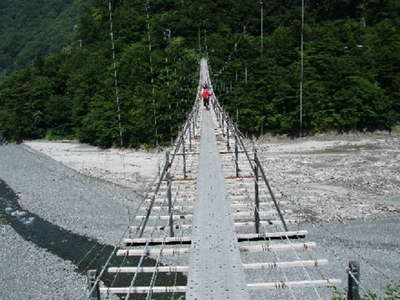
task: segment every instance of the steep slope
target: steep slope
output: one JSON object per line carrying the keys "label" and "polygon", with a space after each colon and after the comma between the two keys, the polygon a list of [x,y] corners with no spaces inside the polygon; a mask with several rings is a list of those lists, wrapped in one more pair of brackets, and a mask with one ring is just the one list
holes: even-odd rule
{"label": "steep slope", "polygon": [[[279,134],[298,135],[299,129],[300,104],[299,99],[300,62],[301,1],[285,0],[244,1],[240,0],[151,0],[112,0],[117,74],[118,79],[123,137],[125,146],[155,145],[169,142],[177,133],[194,99],[198,62],[201,56],[207,56],[211,64],[215,93],[228,111],[237,116],[240,129],[250,134],[257,135],[267,131]],[[344,132],[355,130],[359,131],[390,130],[400,119],[400,31],[400,2],[396,0],[375,0],[356,2],[350,0],[328,1],[306,0],[304,37],[305,45],[304,60],[303,131],[307,134],[330,131]],[[105,147],[119,144],[119,128],[114,87],[114,64],[110,40],[108,1],[95,0],[82,10],[75,40],[83,40],[83,48],[76,47],[45,59],[37,59],[33,65],[10,76],[0,86],[0,134],[9,140],[48,137],[74,137],[82,141]],[[261,7],[264,13],[263,47],[261,47]],[[63,46],[53,40],[52,45]]]}
{"label": "steep slope", "polygon": [[50,53],[55,53],[75,40],[75,34],[74,29],[77,24],[80,9],[84,0],[38,0],[34,1],[20,0],[1,0],[0,5],[0,76],[3,77],[14,70],[24,67],[32,63],[35,58],[44,56]]}

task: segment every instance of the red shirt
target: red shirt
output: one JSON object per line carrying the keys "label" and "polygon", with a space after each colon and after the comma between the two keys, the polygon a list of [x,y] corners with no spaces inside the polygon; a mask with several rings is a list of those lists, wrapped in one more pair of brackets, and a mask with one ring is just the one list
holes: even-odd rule
{"label": "red shirt", "polygon": [[201,92],[200,97],[204,99],[208,99],[212,94],[212,92],[208,91],[210,90],[204,89],[202,93]]}

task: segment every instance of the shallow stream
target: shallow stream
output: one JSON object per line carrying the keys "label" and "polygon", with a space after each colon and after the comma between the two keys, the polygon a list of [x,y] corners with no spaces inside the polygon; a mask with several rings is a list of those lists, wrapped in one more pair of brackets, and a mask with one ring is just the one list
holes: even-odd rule
{"label": "shallow stream", "polygon": [[[41,248],[45,249],[51,253],[65,260],[71,261],[76,267],[76,271],[85,276],[87,271],[93,269],[101,270],[115,247],[102,244],[93,239],[73,233],[49,222],[43,219],[39,216],[21,208],[18,201],[18,195],[4,181],[0,179],[0,217],[5,219],[7,224],[11,225],[14,230],[23,238]],[[175,273],[169,274],[159,273],[156,277],[155,286],[161,286],[186,285],[186,276],[180,273]],[[115,278],[112,274],[105,272],[101,280],[108,286],[129,286],[132,275],[120,275]],[[113,256],[108,266],[137,266],[140,257],[121,257]],[[148,286],[151,280],[152,274],[138,274],[135,286]],[[141,266],[154,266],[156,262],[152,259],[146,258]],[[165,295],[155,295],[150,299],[165,299]],[[135,294],[135,299],[141,299],[147,296],[139,297]],[[174,298],[178,299],[181,295],[176,294]]]}

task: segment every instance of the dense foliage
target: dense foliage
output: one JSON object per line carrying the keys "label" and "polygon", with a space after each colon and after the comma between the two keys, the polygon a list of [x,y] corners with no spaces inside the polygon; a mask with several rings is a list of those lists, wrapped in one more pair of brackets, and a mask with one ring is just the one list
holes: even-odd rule
{"label": "dense foliage", "polygon": [[[76,46],[66,52],[43,59],[37,59],[32,66],[16,72],[5,80],[0,88],[0,134],[11,140],[16,140],[40,138],[75,137],[82,141],[106,147],[119,144],[119,130],[114,83],[114,74],[110,35],[108,3],[100,0],[82,10],[77,38],[83,40],[83,47]],[[175,30],[171,36],[166,34],[172,19],[181,19],[174,12],[176,7],[167,1],[160,1],[147,9],[141,1],[113,1],[114,34],[117,62],[119,92],[124,146],[136,147],[145,144],[154,145],[157,140],[161,143],[167,142],[176,135],[195,97],[199,55],[188,44],[187,34],[180,35]],[[148,10],[149,18],[145,18]]]}
{"label": "dense foliage", "polygon": [[33,1],[19,0],[1,0],[0,5],[0,80],[8,73],[31,64],[36,57],[42,57],[49,54],[58,52],[63,48],[75,42],[75,30],[83,0],[37,0]]}
{"label": "dense foliage", "polygon": [[[231,114],[238,112],[240,128],[251,134],[258,134],[262,131],[295,134],[299,131],[299,102],[301,1],[277,0],[264,0],[264,35],[262,52],[260,34],[260,5],[258,1],[224,0],[151,0],[147,9],[149,16],[147,20],[145,1],[112,0],[122,125],[125,146],[153,145],[157,140],[163,143],[175,136],[193,102],[197,82],[198,60],[203,54],[210,58],[216,94]],[[339,131],[389,129],[399,120],[400,65],[399,0],[386,0],[354,1],[350,0],[330,1],[311,0],[306,2],[304,101],[304,131],[309,133],[333,130]],[[76,137],[83,141],[103,146],[118,145],[119,136],[114,89],[113,64],[109,29],[108,1],[98,0],[82,11],[76,39],[83,40],[83,48],[75,47],[68,52],[37,60],[32,66],[11,74],[0,87],[0,134],[11,140],[45,137]]]}
{"label": "dense foliage", "polygon": [[[400,89],[400,2],[395,0],[347,1],[306,1],[304,98],[303,103],[304,131],[308,133],[329,131],[372,130],[381,129],[390,130],[400,119],[399,93]],[[235,115],[238,108],[240,127],[251,133],[258,133],[268,130],[276,133],[299,134],[299,115],[300,47],[301,13],[300,0],[295,6],[293,1],[264,1],[266,5],[266,13],[264,47],[261,54],[259,38],[249,33],[242,35],[236,34],[236,38],[239,42],[229,61],[216,79],[223,94],[221,98],[230,112]],[[248,82],[244,80],[246,66],[248,70]],[[214,66],[221,55],[212,60]],[[233,45],[235,37],[227,42]]]}

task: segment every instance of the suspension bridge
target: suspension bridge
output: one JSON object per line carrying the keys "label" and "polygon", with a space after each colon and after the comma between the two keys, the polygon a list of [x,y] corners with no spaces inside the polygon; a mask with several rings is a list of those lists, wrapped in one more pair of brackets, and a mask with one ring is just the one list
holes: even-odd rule
{"label": "suspension bridge", "polygon": [[[195,101],[192,110],[175,143],[172,151],[165,154],[165,160],[158,179],[146,195],[136,214],[131,217],[129,228],[112,254],[124,258],[119,266],[110,266],[108,261],[100,272],[90,270],[89,277],[90,283],[89,299],[99,299],[116,295],[125,299],[132,299],[143,293],[149,300],[155,295],[185,295],[186,299],[322,299],[330,299],[333,288],[341,283],[339,279],[325,277],[319,268],[329,264],[327,258],[314,258],[313,249],[317,247],[315,242],[307,241],[307,231],[291,229],[293,221],[286,218],[285,201],[274,195],[268,180],[268,175],[258,158],[256,149],[247,142],[233,121],[219,104],[217,97],[213,94],[209,110],[205,109],[198,95]],[[172,285],[156,285],[158,274],[178,274],[187,274],[187,285],[178,285],[176,279]],[[99,283],[105,273],[127,277],[125,286],[108,286]],[[205,82],[212,88],[207,59],[201,59],[198,92]],[[124,261],[130,257],[138,258],[134,265],[124,266]],[[146,286],[139,278],[144,274],[151,274]],[[147,258],[154,258],[155,263],[150,266],[144,265]]]}

